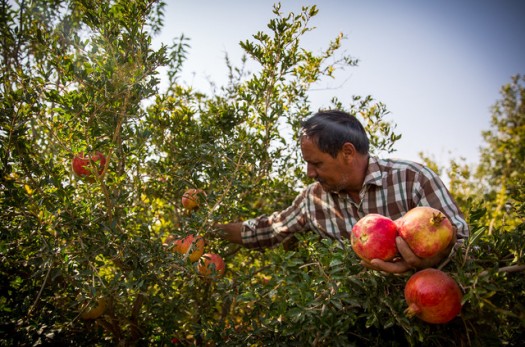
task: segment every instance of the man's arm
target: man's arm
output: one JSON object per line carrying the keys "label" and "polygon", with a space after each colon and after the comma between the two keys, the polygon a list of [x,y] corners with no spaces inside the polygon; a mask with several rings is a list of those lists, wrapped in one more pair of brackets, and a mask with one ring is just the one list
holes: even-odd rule
{"label": "man's arm", "polygon": [[284,210],[267,215],[261,215],[255,218],[249,219],[239,222],[234,222],[222,224],[216,224],[213,226],[216,235],[229,242],[241,245],[247,248],[259,249],[273,247],[291,238],[294,233],[306,231],[306,216],[304,210],[304,205],[308,191],[307,188],[296,197],[291,206]]}

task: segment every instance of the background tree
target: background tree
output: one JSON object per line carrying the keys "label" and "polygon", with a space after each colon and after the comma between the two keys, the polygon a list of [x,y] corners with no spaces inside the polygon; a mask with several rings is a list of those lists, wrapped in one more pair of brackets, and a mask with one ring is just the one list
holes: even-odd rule
{"label": "background tree", "polygon": [[491,212],[487,215],[491,231],[495,226],[508,226],[513,229],[521,220],[513,206],[519,200],[520,188],[524,183],[525,161],[525,105],[524,101],[525,95],[525,77],[518,75],[512,77],[512,81],[501,88],[501,99],[496,102],[492,109],[491,126],[493,128],[482,133],[487,145],[482,150],[477,176],[483,183],[483,195]]}

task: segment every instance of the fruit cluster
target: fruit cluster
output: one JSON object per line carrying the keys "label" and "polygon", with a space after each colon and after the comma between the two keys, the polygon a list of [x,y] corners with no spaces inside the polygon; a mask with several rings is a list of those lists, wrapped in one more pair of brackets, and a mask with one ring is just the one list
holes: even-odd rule
{"label": "fruit cluster", "polygon": [[[441,253],[448,247],[454,236],[454,230],[448,218],[439,210],[426,206],[422,206],[409,210],[401,219],[393,220],[379,214],[368,214],[355,224],[350,235],[352,248],[359,257],[368,263],[373,259],[380,259],[386,261],[392,261],[398,254],[396,239],[399,235],[407,243],[415,255],[421,258],[431,258]],[[426,322],[438,324],[448,322],[458,315],[461,310],[462,293],[456,282],[448,275],[440,270],[429,268],[417,272],[410,277],[405,286],[405,299],[410,307],[405,311],[408,316],[416,316]]]}
{"label": "fruit cluster", "polygon": [[415,255],[421,258],[430,258],[445,250],[449,246],[454,234],[452,225],[447,217],[439,210],[426,206],[420,206],[412,209],[399,219],[394,221],[387,217],[377,214],[368,214],[357,222],[352,229],[351,238],[352,247],[358,256],[363,260],[380,259],[386,261],[391,261],[398,254],[395,237],[400,236],[405,240]]}
{"label": "fruit cluster", "polygon": [[177,239],[172,235],[168,236],[165,243],[172,247],[173,251],[188,259],[193,263],[198,261],[197,266],[197,270],[200,275],[207,277],[214,277],[219,278],[223,276],[225,272],[225,263],[220,255],[213,253],[204,253],[205,247],[205,241],[203,237],[190,234],[182,238]]}
{"label": "fruit cluster", "polygon": [[[165,242],[168,246],[172,247],[173,251],[190,260],[192,263],[197,262],[197,272],[204,277],[212,277],[219,278],[224,275],[226,268],[225,263],[220,255],[213,253],[204,253],[205,249],[205,239],[201,236],[190,234],[182,238],[177,238],[173,235],[169,235]],[[183,206],[186,210],[191,211],[199,208],[200,204],[200,197],[206,195],[204,191],[199,189],[188,189],[183,195],[181,201]]]}

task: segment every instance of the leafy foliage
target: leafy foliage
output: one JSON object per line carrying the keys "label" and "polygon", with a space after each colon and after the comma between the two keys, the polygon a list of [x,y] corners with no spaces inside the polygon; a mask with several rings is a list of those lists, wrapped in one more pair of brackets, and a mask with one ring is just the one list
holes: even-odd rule
{"label": "leafy foliage", "polygon": [[484,132],[483,136],[487,145],[482,149],[480,165],[477,174],[484,184],[484,194],[492,204],[492,211],[488,216],[491,227],[508,225],[514,228],[520,221],[521,217],[513,214],[510,206],[519,193],[519,189],[523,184],[523,174],[525,170],[525,86],[525,77],[516,74],[509,84],[504,85],[501,89],[501,99],[497,101],[493,108],[491,121],[492,129]]}
{"label": "leafy foliage", "polygon": [[[317,13],[316,6],[302,8],[299,13],[284,14],[276,4],[266,32],[260,32],[240,43],[246,54],[239,68],[226,58],[230,81],[211,96],[178,83],[189,46],[184,35],[156,51],[151,48],[151,37],[163,27],[163,1],[40,0],[29,2],[1,2],[2,16],[0,146],[0,277],[0,345],[170,345],[175,337],[180,345],[358,345],[520,345],[524,322],[522,260],[524,249],[524,193],[517,184],[512,207],[522,221],[509,231],[495,227],[490,234],[486,225],[487,206],[472,202],[467,210],[473,235],[465,249],[457,253],[444,269],[453,275],[465,293],[463,313],[448,325],[434,326],[404,317],[403,289],[407,276],[389,276],[361,268],[346,239],[341,243],[318,239],[315,235],[298,235],[296,244],[259,252],[242,249],[215,238],[210,232],[215,222],[243,219],[287,207],[306,180],[296,144],[300,120],[312,112],[307,90],[324,78],[334,78],[338,69],[354,66],[356,61],[338,53],[344,36],[338,36],[319,54],[302,48],[301,38],[313,29],[309,24]],[[386,106],[370,97],[354,96],[349,106],[332,99],[332,105],[360,117],[369,131],[375,153],[391,152],[400,135],[393,132],[396,126],[384,120]],[[194,263],[173,251],[170,239],[193,233],[206,237],[206,251],[219,253],[227,263],[226,277],[215,280],[199,276]],[[74,176],[70,167],[74,154],[102,151],[108,159],[103,173],[86,180]],[[179,202],[186,188],[204,188],[207,197],[198,210],[188,213]],[[167,66],[169,86],[160,92],[158,70]],[[257,66],[256,72],[246,72],[249,62]],[[102,301],[105,306],[100,315],[93,314]]]}

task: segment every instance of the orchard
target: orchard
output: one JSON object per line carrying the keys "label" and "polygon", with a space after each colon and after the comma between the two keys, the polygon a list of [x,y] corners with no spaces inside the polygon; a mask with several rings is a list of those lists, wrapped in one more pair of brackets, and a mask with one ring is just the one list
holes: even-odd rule
{"label": "orchard", "polygon": [[[214,224],[247,219],[288,207],[300,188],[308,183],[297,144],[299,122],[314,111],[307,94],[313,84],[333,77],[342,68],[355,68],[356,61],[342,53],[343,35],[332,38],[317,53],[304,48],[301,41],[312,29],[317,9],[314,5],[293,13],[284,13],[277,4],[269,15],[268,26],[240,43],[246,57],[237,65],[228,59],[229,83],[210,94],[189,87],[179,77],[191,46],[184,35],[155,50],[150,41],[163,28],[163,1],[108,1],[104,0],[62,1],[37,0],[2,3],[0,150],[0,345],[137,346],[452,346],[519,346],[525,338],[525,188],[524,79],[518,75],[501,88],[501,99],[494,107],[492,128],[483,134],[486,144],[476,168],[455,160],[449,173],[450,189],[463,210],[470,227],[471,237],[438,269],[461,290],[449,302],[450,314],[437,324],[418,318],[419,310],[429,310],[430,299],[417,311],[404,295],[408,280],[417,271],[395,276],[363,268],[349,238],[337,243],[311,234],[297,235],[294,241],[261,252],[234,246],[215,235]],[[343,109],[360,118],[370,134],[373,154],[388,155],[401,135],[395,132],[395,124],[385,120],[387,107],[370,96],[353,96],[349,102],[333,98],[329,107]],[[167,75],[169,86],[161,89],[160,79]],[[279,131],[284,124],[292,130],[292,135]],[[244,69],[247,61],[257,68]],[[418,293],[423,284],[410,291]]]}

